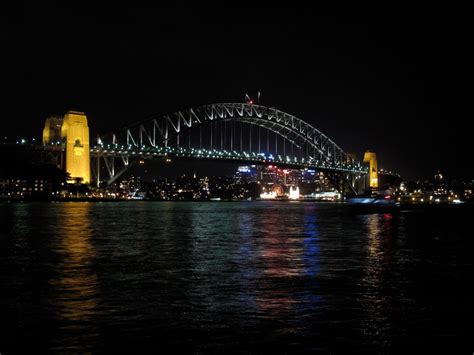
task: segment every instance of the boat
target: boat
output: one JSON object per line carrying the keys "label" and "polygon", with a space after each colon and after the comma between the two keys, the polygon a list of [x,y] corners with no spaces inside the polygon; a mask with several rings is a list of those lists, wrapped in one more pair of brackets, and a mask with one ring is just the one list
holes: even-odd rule
{"label": "boat", "polygon": [[397,212],[400,210],[400,206],[393,195],[382,193],[374,192],[372,193],[360,195],[350,198],[346,200],[347,205],[354,211],[359,212],[374,212],[378,213],[393,212]]}

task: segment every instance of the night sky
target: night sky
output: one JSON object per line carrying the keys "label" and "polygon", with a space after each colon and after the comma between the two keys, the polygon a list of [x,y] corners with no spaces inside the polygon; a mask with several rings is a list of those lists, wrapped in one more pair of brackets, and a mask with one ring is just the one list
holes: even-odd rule
{"label": "night sky", "polygon": [[378,8],[356,11],[326,12],[316,8],[256,7],[247,2],[236,8],[221,7],[201,9],[197,7],[153,8],[127,6],[104,10],[79,7],[25,7],[0,13],[0,30],[2,103],[1,135],[11,137],[40,137],[45,117],[51,114],[63,114],[70,109],[84,111],[88,117],[92,135],[106,132],[156,113],[164,113],[213,102],[242,102],[245,94],[254,95],[260,90],[262,105],[276,107],[311,123],[348,152],[356,152],[360,158],[367,148],[378,153],[380,167],[397,171],[408,179],[431,177],[438,168],[455,177],[474,177],[471,138],[472,109],[462,110],[472,100],[472,9]]}

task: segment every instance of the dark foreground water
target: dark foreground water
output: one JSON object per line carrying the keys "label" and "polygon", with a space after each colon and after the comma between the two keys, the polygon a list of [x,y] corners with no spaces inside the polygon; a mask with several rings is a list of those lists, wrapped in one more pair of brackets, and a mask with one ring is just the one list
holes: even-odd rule
{"label": "dark foreground water", "polygon": [[261,351],[269,352],[344,351],[400,351],[405,349],[451,351],[471,354],[474,349],[472,337],[472,298],[473,210],[468,207],[387,214],[358,214],[347,211],[347,205],[277,202],[208,203],[162,202],[102,203],[0,203],[0,345],[0,353],[18,352],[27,348],[42,352],[124,351],[137,353],[162,349],[192,352],[234,352]]}

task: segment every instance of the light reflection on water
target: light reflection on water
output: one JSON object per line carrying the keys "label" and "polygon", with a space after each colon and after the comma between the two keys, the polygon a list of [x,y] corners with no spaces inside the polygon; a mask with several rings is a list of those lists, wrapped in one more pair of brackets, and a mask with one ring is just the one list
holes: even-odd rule
{"label": "light reflection on water", "polygon": [[[256,304],[261,315],[271,319],[286,318],[289,323],[295,323],[304,311],[315,310],[316,305],[320,300],[320,295],[313,293],[317,283],[315,279],[318,262],[318,250],[316,232],[317,226],[314,211],[309,204],[303,210],[303,214],[282,216],[277,210],[268,214],[260,223],[262,234],[258,264],[263,268],[263,287],[259,288]],[[307,287],[298,287],[298,283],[305,283]],[[286,329],[285,332],[291,331],[294,329]]]}
{"label": "light reflection on water", "polygon": [[392,332],[393,326],[390,322],[390,294],[385,291],[390,285],[385,284],[384,274],[390,267],[392,257],[391,248],[392,246],[393,214],[373,214],[360,217],[367,228],[367,260],[365,270],[365,274],[361,281],[361,285],[364,291],[361,297],[362,308],[367,312],[367,317],[363,317],[361,329],[367,337],[369,341],[377,342],[384,345],[388,344]]}
{"label": "light reflection on water", "polygon": [[98,283],[97,276],[92,266],[96,253],[92,244],[91,207],[89,203],[83,204],[59,204],[57,212],[63,222],[57,225],[52,243],[52,247],[56,255],[55,273],[49,282],[52,287],[50,302],[55,315],[63,326],[55,341],[61,350],[82,350],[84,346],[93,340],[80,335],[79,339],[75,339],[74,334],[80,334],[81,330],[86,330],[85,334],[95,335],[91,330],[94,326],[92,320],[99,300]]}
{"label": "light reflection on water", "polygon": [[[12,348],[31,341],[41,350],[84,352],[95,350],[128,351],[153,351],[166,346],[193,352],[260,349],[295,350],[388,350],[399,344],[418,342],[430,335],[428,325],[437,317],[455,312],[451,302],[436,302],[420,287],[427,272],[458,288],[458,300],[462,287],[449,281],[460,275],[468,275],[470,239],[462,238],[464,218],[454,216],[456,223],[438,218],[435,232],[427,222],[420,228],[418,220],[424,216],[381,214],[354,215],[338,205],[305,203],[72,203],[0,205],[2,222],[0,232],[0,265],[2,284],[11,286],[3,292],[0,304],[5,311],[4,321],[15,325],[1,340]],[[441,243],[431,236],[435,234],[456,237],[451,241],[446,238],[444,247],[418,242],[423,237],[431,243]],[[447,246],[456,263],[442,254]],[[462,341],[462,333],[456,328],[451,330]],[[434,305],[445,308],[436,316]]]}

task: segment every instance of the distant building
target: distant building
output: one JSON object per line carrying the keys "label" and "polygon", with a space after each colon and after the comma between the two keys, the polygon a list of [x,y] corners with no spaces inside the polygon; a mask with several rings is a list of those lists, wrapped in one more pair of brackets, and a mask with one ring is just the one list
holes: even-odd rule
{"label": "distant building", "polygon": [[234,175],[234,182],[239,183],[252,182],[256,182],[258,179],[258,174],[256,165],[245,165],[243,166],[239,166],[237,170]]}
{"label": "distant building", "polygon": [[21,199],[50,197],[53,191],[52,188],[53,184],[50,180],[42,179],[6,179],[4,180],[0,180],[0,198],[5,199]]}

